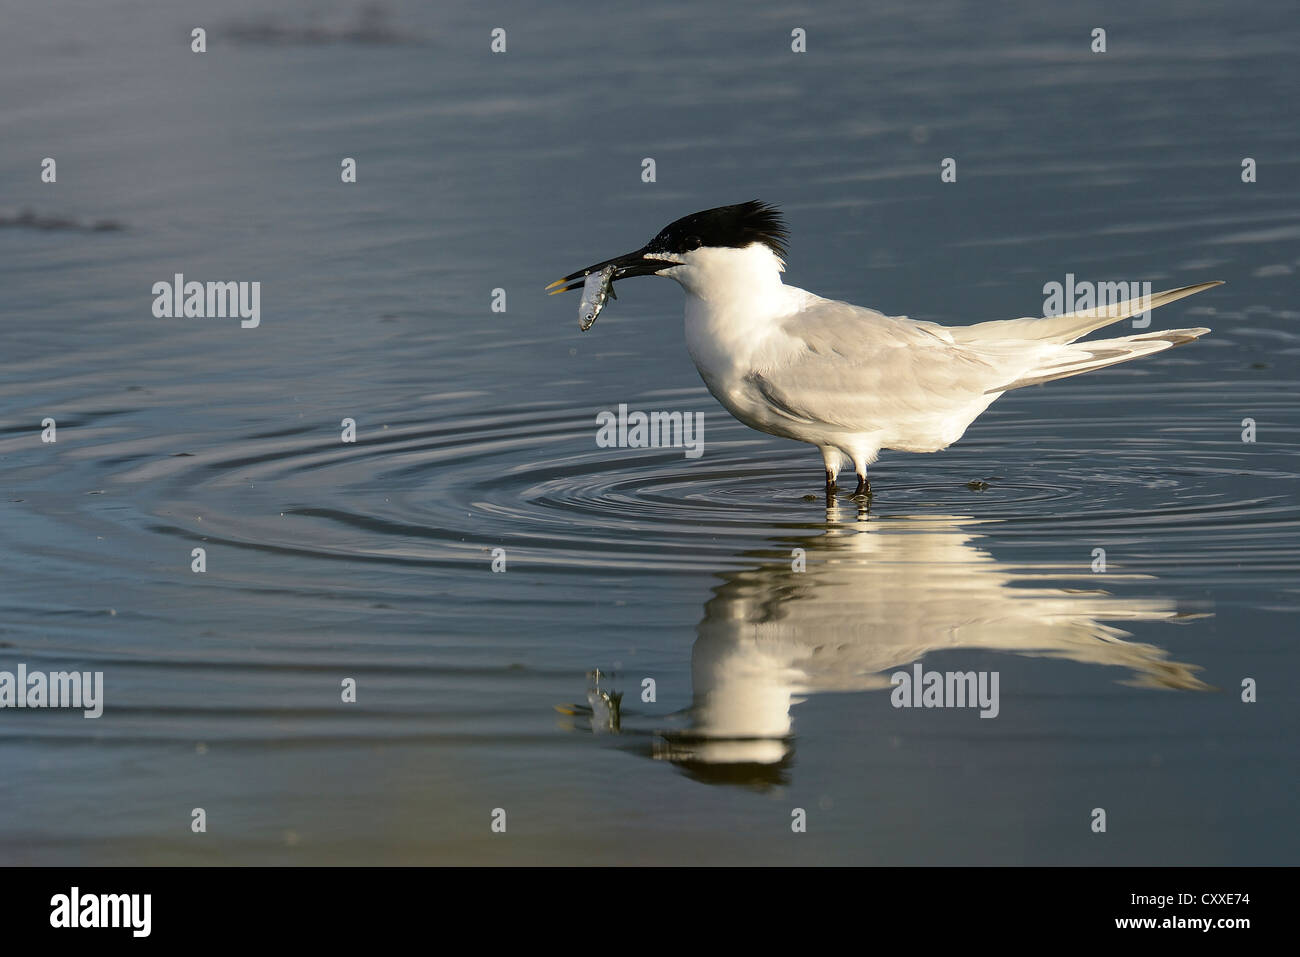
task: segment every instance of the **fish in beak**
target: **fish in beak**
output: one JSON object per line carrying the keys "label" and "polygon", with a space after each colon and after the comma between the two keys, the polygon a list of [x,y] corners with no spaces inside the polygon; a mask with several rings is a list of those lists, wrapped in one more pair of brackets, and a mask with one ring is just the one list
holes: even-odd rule
{"label": "fish in beak", "polygon": [[613,283],[618,280],[637,276],[654,275],[664,269],[679,265],[676,261],[656,258],[644,248],[614,259],[598,263],[559,279],[547,286],[548,294],[553,295],[582,287],[584,292],[579,311],[580,327],[583,331],[589,329],[604,306],[607,298],[618,298],[613,290]]}

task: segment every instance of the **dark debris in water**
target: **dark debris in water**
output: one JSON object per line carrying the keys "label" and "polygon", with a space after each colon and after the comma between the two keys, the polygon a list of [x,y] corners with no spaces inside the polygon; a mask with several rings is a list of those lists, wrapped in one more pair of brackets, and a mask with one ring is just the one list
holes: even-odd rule
{"label": "dark debris in water", "polygon": [[66,217],[39,216],[30,209],[24,209],[13,215],[0,214],[0,228],[26,228],[50,231],[102,232],[121,231],[126,227],[114,220],[83,221]]}
{"label": "dark debris in water", "polygon": [[332,26],[307,23],[293,24],[268,16],[230,22],[225,27],[226,34],[236,42],[266,45],[308,46],[340,44],[375,45],[398,45],[421,42],[418,38],[405,35],[389,24],[390,13],[382,3],[366,3],[357,10],[355,21],[349,25]]}
{"label": "dark debris in water", "polygon": [[966,483],[967,488],[973,491],[982,492],[988,490],[991,486],[987,481],[973,480]]}

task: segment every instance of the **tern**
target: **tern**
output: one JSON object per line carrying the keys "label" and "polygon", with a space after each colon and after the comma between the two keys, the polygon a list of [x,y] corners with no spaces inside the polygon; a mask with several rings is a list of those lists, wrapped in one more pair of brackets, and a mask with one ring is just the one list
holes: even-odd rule
{"label": "tern", "polygon": [[815,445],[823,455],[827,496],[835,494],[838,473],[850,462],[859,481],[854,496],[872,496],[867,471],[883,449],[920,453],[937,452],[957,441],[977,417],[1005,392],[1114,365],[1190,342],[1211,331],[1206,328],[1173,329],[1079,343],[1089,332],[1221,284],[1214,280],[1059,316],[988,321],[965,326],[943,326],[828,299],[782,282],[789,232],[777,207],[756,200],[695,213],[672,222],[638,250],[585,268],[547,286],[554,294],[582,287],[587,276],[613,266],[610,281],[653,274],[675,279],[685,291],[685,338],[688,351],[710,393],[737,419],[755,430]]}

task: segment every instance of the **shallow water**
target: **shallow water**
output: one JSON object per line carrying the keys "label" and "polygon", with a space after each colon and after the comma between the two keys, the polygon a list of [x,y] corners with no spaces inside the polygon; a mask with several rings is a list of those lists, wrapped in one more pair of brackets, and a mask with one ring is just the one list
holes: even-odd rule
{"label": "shallow water", "polygon": [[[0,414],[0,668],[103,670],[106,713],[0,710],[0,863],[1295,863],[1295,698],[1300,414],[1295,276],[1300,264],[1294,17],[1288,4],[1102,6],[1094,15],[883,6],[864,22],[852,3],[804,13],[756,5],[741,19],[695,5],[613,8],[596,21],[520,4],[435,14],[411,2],[364,16],[353,4],[208,7],[149,1],[85,11],[65,1],[6,12],[0,47],[0,271],[5,292]],[[1154,312],[1153,328],[1211,325],[1212,336],[1168,354],[1003,397],[943,454],[881,456],[869,514],[843,496],[826,506],[816,451],[744,429],[707,395],[684,349],[676,284],[628,280],[588,334],[577,331],[577,296],[545,298],[547,280],[631,248],[686,211],[757,196],[783,205],[794,231],[788,281],[823,294],[950,324],[1039,313],[1046,281],[1142,279],[1159,289],[1214,278],[1228,284]],[[185,277],[262,281],[262,322],[152,318],[152,283]],[[1000,711],[892,708],[889,676],[919,660],[926,669],[999,672]],[[704,414],[704,452],[596,447],[596,414],[619,407]],[[623,700],[617,729],[587,713],[591,670]],[[189,53],[188,29],[207,23],[209,53]],[[1091,26],[1107,26],[1112,52],[1088,53]],[[358,158],[358,183],[338,183],[340,157]],[[488,53],[489,29],[507,27],[508,53]],[[808,29],[809,53],[789,53],[791,27]],[[938,182],[942,157],[958,158],[958,183]],[[57,185],[38,181],[44,155],[59,160]],[[1240,182],[1241,157],[1258,159],[1259,182]],[[1259,681],[1259,702],[1241,703],[1242,679]],[[639,181],[644,156],[657,159],[657,183]],[[44,417],[57,420],[58,442],[39,441]],[[807,833],[791,834],[792,809],[808,812]],[[339,701],[344,678],[357,680],[357,703]],[[507,810],[507,833],[490,831],[493,808]],[[344,417],[356,419],[357,442],[339,441]],[[207,811],[207,834],[190,832],[195,807]]]}

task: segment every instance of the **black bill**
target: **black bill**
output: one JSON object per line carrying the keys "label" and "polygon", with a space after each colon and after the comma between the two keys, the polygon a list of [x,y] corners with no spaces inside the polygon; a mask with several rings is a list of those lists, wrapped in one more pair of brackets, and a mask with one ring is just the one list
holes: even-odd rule
{"label": "black bill", "polygon": [[637,276],[653,275],[664,269],[679,265],[676,261],[646,258],[645,250],[641,249],[631,253],[595,264],[557,280],[546,287],[550,296],[582,287],[587,276],[603,269],[608,266],[615,266],[615,271],[610,282]]}

